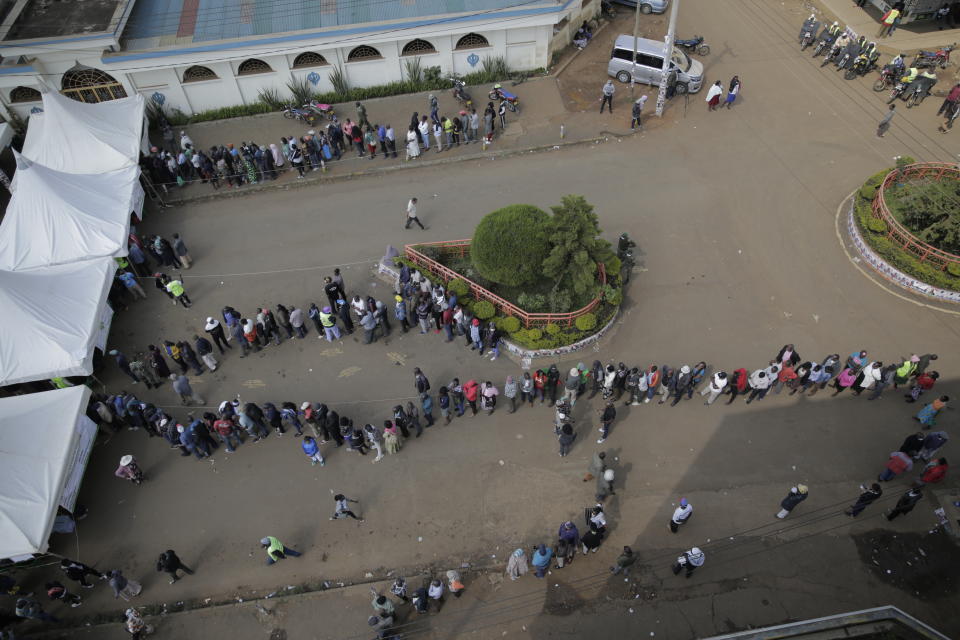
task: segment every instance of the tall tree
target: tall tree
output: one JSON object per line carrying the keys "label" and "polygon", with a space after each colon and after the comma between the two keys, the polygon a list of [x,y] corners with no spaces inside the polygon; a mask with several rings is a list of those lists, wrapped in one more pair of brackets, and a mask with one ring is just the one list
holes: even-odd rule
{"label": "tall tree", "polygon": [[577,296],[581,296],[596,287],[597,262],[606,262],[615,255],[609,242],[599,237],[601,233],[597,215],[582,195],[565,195],[558,206],[550,207],[553,213],[549,238],[551,246],[550,253],[543,262],[543,274],[554,282],[554,291],[565,290],[571,291]]}

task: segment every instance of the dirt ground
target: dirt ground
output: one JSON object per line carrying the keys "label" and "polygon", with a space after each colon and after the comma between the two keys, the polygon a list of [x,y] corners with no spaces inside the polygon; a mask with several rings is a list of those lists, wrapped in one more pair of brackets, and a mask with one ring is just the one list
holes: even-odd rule
{"label": "dirt ground", "polygon": [[[512,584],[498,573],[512,549],[551,541],[560,522],[581,516],[593,499],[592,485],[580,481],[596,446],[598,398],[576,403],[578,438],[570,457],[558,458],[549,409],[538,406],[435,426],[380,463],[326,446],[327,466],[311,467],[289,434],[204,461],[184,458],[141,433],[124,431],[95,447],[80,496],[91,512],[75,536],[54,536],[52,550],[106,569],[118,566],[145,585],[137,604],[174,611],[181,603],[234,601],[236,605],[154,617],[158,637],[362,638],[368,635],[369,581],[381,589],[392,571],[416,580],[467,564],[468,595],[408,628],[425,638],[595,635],[688,638],[892,603],[951,636],[960,632],[948,598],[917,597],[914,580],[898,584],[878,575],[864,550],[876,530],[920,537],[937,523],[929,500],[889,525],[881,518],[886,501],[852,522],[841,512],[916,423],[896,392],[876,402],[822,393],[812,399],[773,395],[758,404],[704,407],[698,397],[679,406],[622,407],[606,448],[617,476],[617,493],[606,505],[611,531],[601,550],[540,582],[530,576]],[[189,338],[226,303],[244,311],[262,305],[320,302],[322,276],[341,266],[349,291],[388,299],[389,289],[370,269],[388,245],[467,237],[484,213],[517,201],[548,207],[566,193],[580,193],[595,205],[607,238],[626,230],[638,241],[640,260],[615,331],[601,346],[558,362],[562,368],[596,359],[640,365],[704,361],[726,369],[762,367],[788,341],[811,360],[863,348],[886,362],[913,352],[940,352],[938,391],[957,395],[954,355],[960,346],[955,317],[873,284],[844,253],[836,229],[837,206],[859,182],[901,154],[932,160],[952,160],[960,149],[956,137],[937,135],[932,101],[900,115],[883,140],[873,134],[885,105],[870,88],[871,78],[848,82],[815,66],[791,40],[803,7],[738,0],[722,4],[689,0],[680,19],[680,33],[703,32],[714,51],[705,60],[707,81],[741,75],[745,90],[733,110],[708,114],[698,95],[671,107],[661,129],[601,144],[495,160],[487,158],[348,181],[207,202],[147,214],[141,232],[183,233],[197,264],[183,275],[195,306],[185,311],[156,294],[116,316],[109,344],[129,353],[165,337]],[[456,375],[502,381],[521,370],[505,356],[493,363],[433,335],[393,334],[388,344],[326,343],[311,332],[305,340],[289,341],[242,360],[228,352],[218,372],[190,378],[209,406],[238,394],[253,401],[324,401],[359,424],[383,421],[393,405],[413,397],[412,367],[421,366],[436,388]],[[68,618],[114,616],[124,605],[99,585],[79,610],[47,609]],[[153,569],[157,553],[173,547],[197,573],[172,586]],[[694,544],[705,549],[709,562],[688,580],[669,571],[674,556]],[[305,554],[268,568],[256,540],[270,533]],[[137,488],[111,476],[118,458],[127,452],[143,461],[149,481]],[[811,497],[784,522],[772,517],[785,493],[797,481],[811,486]],[[366,523],[328,520],[336,491],[358,498]],[[639,551],[641,567],[624,582],[606,572],[624,544]],[[695,517],[674,537],[666,524],[681,495],[695,506]],[[402,231],[403,206],[417,194],[428,231]],[[123,638],[116,625],[53,632],[53,637]],[[137,395],[186,417],[168,386]],[[934,550],[955,567],[956,549],[924,538],[921,548]],[[323,585],[343,588],[283,598],[288,586]],[[132,387],[110,366],[102,376],[110,390]],[[892,482],[884,499],[894,501],[905,486]],[[941,425],[952,433],[957,416],[947,411]],[[23,580],[34,590],[45,577],[34,573]],[[595,131],[607,121],[590,114]]]}

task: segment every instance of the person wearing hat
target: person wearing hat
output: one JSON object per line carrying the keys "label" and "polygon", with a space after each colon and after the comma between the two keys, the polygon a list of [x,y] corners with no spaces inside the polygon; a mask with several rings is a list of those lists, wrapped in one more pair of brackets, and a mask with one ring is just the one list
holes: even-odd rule
{"label": "person wearing hat", "polygon": [[686,523],[692,514],[692,507],[686,498],[681,498],[679,505],[675,510],[671,519],[669,526],[672,533],[677,533],[680,526]]}
{"label": "person wearing hat", "polygon": [[115,473],[116,477],[129,480],[137,485],[142,484],[144,478],[143,473],[133,455],[128,454],[121,457],[119,465]]}
{"label": "person wearing hat", "polygon": [[674,575],[678,575],[682,568],[686,567],[686,577],[689,578],[698,567],[703,566],[705,559],[705,554],[697,547],[692,547],[689,551],[685,551],[682,555],[678,557],[672,568]]}
{"label": "person wearing hat", "polygon": [[287,547],[275,537],[271,536],[266,536],[260,540],[261,547],[265,549],[268,557],[266,564],[271,565],[280,560],[284,559],[288,556],[295,557],[301,556],[301,553],[291,548]]}
{"label": "person wearing hat", "polygon": [[564,540],[575,549],[579,544],[579,532],[575,524],[571,521],[565,521],[560,527],[558,533],[558,539]]}
{"label": "person wearing hat", "polygon": [[536,578],[543,578],[550,565],[551,559],[553,554],[552,550],[543,544],[539,544],[534,550],[531,560]]}
{"label": "person wearing hat", "polygon": [[642,128],[641,116],[642,110],[648,98],[648,95],[641,95],[634,103],[632,110],[632,118],[630,127],[632,130],[638,127]]}
{"label": "person wearing hat", "polygon": [[394,316],[399,321],[403,333],[408,332],[411,327],[408,319],[408,315],[406,303],[400,294],[395,295]]}
{"label": "person wearing hat", "polygon": [[782,509],[776,515],[777,518],[782,519],[786,518],[793,509],[808,497],[808,487],[802,484],[798,484],[790,489],[790,491],[780,504]]}

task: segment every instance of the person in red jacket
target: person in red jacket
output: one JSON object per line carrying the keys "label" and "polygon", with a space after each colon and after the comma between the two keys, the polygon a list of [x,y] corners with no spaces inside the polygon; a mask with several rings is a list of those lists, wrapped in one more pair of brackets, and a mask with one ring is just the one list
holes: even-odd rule
{"label": "person in red jacket", "polygon": [[729,386],[731,396],[726,404],[732,404],[735,399],[738,395],[743,394],[748,390],[748,373],[746,369],[742,368],[733,371],[731,380]]}
{"label": "person in red jacket", "polygon": [[939,377],[940,374],[936,371],[922,373],[915,378],[915,382],[911,389],[910,393],[904,395],[906,403],[912,403],[916,401],[922,393],[931,390]]}
{"label": "person in red jacket", "polygon": [[938,460],[928,463],[925,468],[921,480],[924,484],[940,483],[946,475],[948,468],[948,464],[946,458],[939,458]]}
{"label": "person in red jacket", "polygon": [[464,383],[463,388],[464,395],[467,402],[471,409],[472,413],[471,417],[477,416],[477,399],[479,386],[475,380],[471,379]]}
{"label": "person in red jacket", "polygon": [[885,468],[878,477],[878,480],[882,482],[889,481],[901,473],[912,470],[914,464],[908,455],[898,451],[891,453]]}

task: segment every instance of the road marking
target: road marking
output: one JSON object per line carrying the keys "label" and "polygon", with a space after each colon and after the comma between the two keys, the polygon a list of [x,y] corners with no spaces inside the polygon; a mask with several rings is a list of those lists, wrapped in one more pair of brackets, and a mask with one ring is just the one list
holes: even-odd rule
{"label": "road marking", "polygon": [[243,382],[242,385],[250,389],[259,388],[263,388],[267,386],[265,382],[261,380],[257,379],[250,379]]}
{"label": "road marking", "polygon": [[343,353],[342,349],[338,347],[330,348],[322,350],[317,354],[322,357],[332,357],[340,355]]}
{"label": "road marking", "polygon": [[343,378],[350,377],[361,371],[362,369],[361,367],[353,366],[342,370],[338,375],[338,378]]}
{"label": "road marking", "polygon": [[406,366],[406,354],[395,352],[388,352],[386,355],[387,357],[397,364],[401,366]]}

